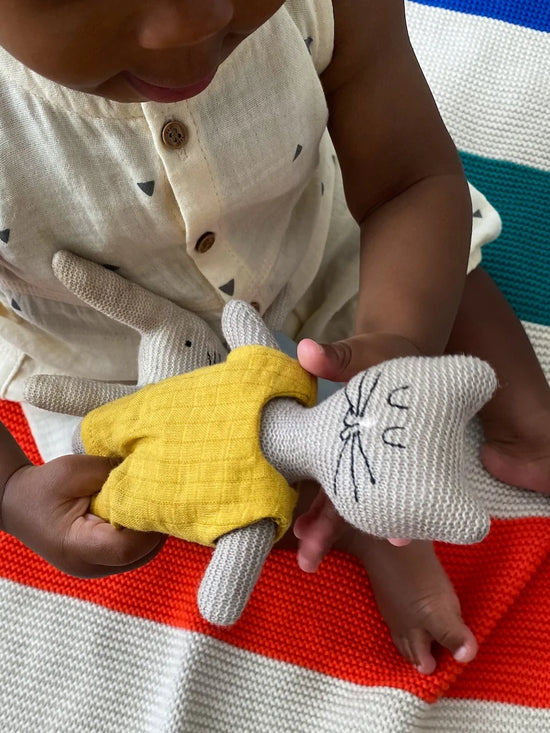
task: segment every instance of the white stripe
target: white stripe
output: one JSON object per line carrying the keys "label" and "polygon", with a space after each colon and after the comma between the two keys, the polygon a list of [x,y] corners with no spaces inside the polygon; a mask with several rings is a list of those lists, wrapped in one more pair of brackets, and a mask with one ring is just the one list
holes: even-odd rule
{"label": "white stripe", "polygon": [[394,733],[426,711],[426,704],[403,691],[362,687],[239,649],[206,636],[110,611],[85,602],[1,581],[2,623],[0,630],[0,667],[3,676],[0,691],[0,731],[53,733],[162,733],[170,731],[223,731],[232,732],[302,731],[371,730],[370,721],[376,721],[378,731]]}
{"label": "white stripe", "polygon": [[407,2],[407,16],[412,43],[444,119],[458,147],[463,151],[501,160],[506,160],[550,171],[550,34],[492,19]]}
{"label": "white stripe", "polygon": [[203,635],[114,612],[87,602],[41,591],[0,580],[2,623],[0,630],[0,730],[12,733],[159,733],[212,731],[219,733],[249,732],[330,733],[345,731],[368,731],[374,733],[429,730],[446,731],[482,730],[488,733],[500,731],[550,730],[550,710],[538,710],[512,705],[472,701],[446,700],[431,706],[410,693],[387,687],[364,687],[240,649]]}
{"label": "white stripe", "polygon": [[463,733],[467,731],[478,731],[484,733],[548,733],[550,729],[550,710],[546,708],[532,708],[479,700],[443,699],[430,708],[423,722],[421,730],[451,733]]}

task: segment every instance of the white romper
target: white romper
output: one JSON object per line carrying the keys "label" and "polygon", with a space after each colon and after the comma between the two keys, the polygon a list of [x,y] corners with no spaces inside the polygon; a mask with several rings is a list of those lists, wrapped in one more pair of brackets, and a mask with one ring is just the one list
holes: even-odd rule
{"label": "white romper", "polygon": [[[223,303],[232,296],[254,303],[275,327],[286,318],[285,329],[291,337],[338,338],[350,331],[354,296],[357,289],[358,228],[345,206],[339,169],[327,129],[327,108],[319,76],[330,62],[333,46],[333,17],[331,0],[291,0],[241,45],[219,69],[212,84],[197,97],[176,104],[122,104],[67,89],[34,74],[0,48],[0,396],[20,400],[22,381],[33,372],[56,372],[116,381],[136,379],[137,336],[133,331],[80,304],[54,278],[50,262],[55,251],[65,248],[95,261],[205,317],[216,328]],[[498,234],[499,217],[476,191],[475,209],[485,208],[484,223],[493,222],[492,231],[477,232],[472,265],[479,263],[478,246]]]}

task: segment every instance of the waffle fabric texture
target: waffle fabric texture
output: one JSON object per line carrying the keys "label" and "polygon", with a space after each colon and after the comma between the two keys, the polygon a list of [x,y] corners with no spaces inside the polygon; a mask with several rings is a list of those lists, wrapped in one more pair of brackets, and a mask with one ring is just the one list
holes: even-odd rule
{"label": "waffle fabric texture", "polygon": [[308,407],[316,403],[316,382],[297,362],[284,354],[262,346],[244,346],[231,351],[226,362],[170,378],[94,410],[84,418],[81,429],[82,440],[87,454],[123,458],[123,462],[113,471],[91,505],[92,512],[116,525],[143,531],[157,531],[212,547],[221,535],[265,518],[272,518],[278,526],[277,539],[289,528],[297,494],[265,459],[260,448],[259,436],[262,407],[274,397],[293,397]]}

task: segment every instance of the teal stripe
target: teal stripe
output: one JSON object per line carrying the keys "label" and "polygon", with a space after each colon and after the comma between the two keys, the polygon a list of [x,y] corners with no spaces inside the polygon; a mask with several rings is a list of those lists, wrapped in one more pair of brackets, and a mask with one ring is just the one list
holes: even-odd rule
{"label": "teal stripe", "polygon": [[521,319],[550,326],[550,173],[508,162],[503,162],[463,153],[461,156],[468,179],[484,194],[500,213],[503,221],[503,232],[496,242],[486,245],[483,249],[483,264],[494,278]]}

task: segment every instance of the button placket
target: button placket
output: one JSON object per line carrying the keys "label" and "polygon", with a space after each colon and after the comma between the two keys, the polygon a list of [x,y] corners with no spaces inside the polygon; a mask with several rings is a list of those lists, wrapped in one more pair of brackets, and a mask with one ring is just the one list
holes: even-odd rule
{"label": "button placket", "polygon": [[[144,104],[143,110],[175,200],[182,218],[185,229],[186,250],[198,271],[222,299],[222,292],[218,290],[225,273],[220,277],[220,270],[224,269],[225,247],[218,231],[212,231],[214,223],[219,222],[222,205],[222,198],[218,190],[218,184],[208,157],[209,148],[201,138],[201,99],[183,102],[175,109],[174,105]],[[230,268],[226,280],[232,276]]]}

